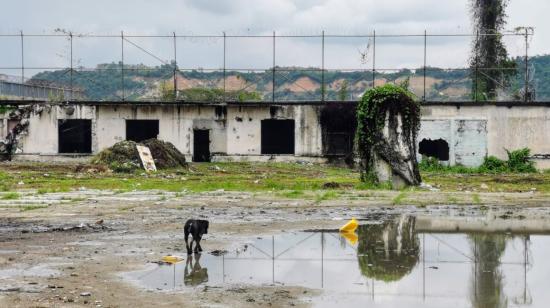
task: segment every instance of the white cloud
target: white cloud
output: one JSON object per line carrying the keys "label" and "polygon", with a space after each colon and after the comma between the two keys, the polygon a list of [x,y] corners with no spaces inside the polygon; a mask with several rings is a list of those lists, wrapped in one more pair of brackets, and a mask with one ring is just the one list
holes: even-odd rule
{"label": "white cloud", "polygon": [[[144,34],[171,34],[173,30],[180,34],[220,34],[225,31],[230,34],[270,34],[274,29],[280,34],[317,34],[324,30],[330,34],[369,34],[375,29],[379,34],[422,33],[426,30],[430,33],[467,33],[471,31],[468,13],[468,0],[236,0],[93,0],[20,0],[4,2],[0,14],[0,33],[15,33],[21,30],[27,33],[50,33],[57,27],[80,33],[119,34],[122,29],[125,33]],[[530,45],[532,54],[548,53],[550,49],[550,40],[545,39],[550,35],[550,22],[546,15],[550,8],[550,2],[546,0],[512,0],[508,10],[510,28],[526,25],[535,26],[536,35]],[[271,65],[271,40],[241,40],[238,45],[236,39],[228,44],[228,65],[241,68],[249,66],[259,68]],[[403,39],[399,42],[378,40],[379,56],[379,65],[397,67],[421,65],[423,39]],[[178,40],[178,57],[187,67],[220,67],[222,43],[218,40],[183,40]],[[469,48],[469,40],[459,39],[429,38],[429,64],[449,67],[466,65]],[[289,43],[281,40],[277,49],[277,57],[282,64],[309,65],[319,64],[320,40],[295,40]],[[365,39],[348,40],[327,39],[326,63],[336,68],[361,66],[358,49],[364,48],[367,43]],[[103,39],[86,39],[75,51],[84,64],[90,66],[109,60],[118,61],[120,42]],[[65,44],[42,42],[42,46],[29,42],[25,54],[30,62],[50,62],[57,66],[66,62],[60,55],[66,54]],[[0,66],[18,66],[20,61],[18,40],[0,39],[5,47],[0,52]],[[167,60],[171,58],[170,40],[136,40],[147,49]],[[128,45],[128,61],[160,64],[155,59]],[[521,42],[510,42],[511,54],[521,53]]]}

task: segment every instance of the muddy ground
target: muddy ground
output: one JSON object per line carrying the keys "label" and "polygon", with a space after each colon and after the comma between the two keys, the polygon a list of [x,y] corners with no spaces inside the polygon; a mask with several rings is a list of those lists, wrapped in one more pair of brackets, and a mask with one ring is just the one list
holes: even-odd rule
{"label": "muddy ground", "polygon": [[[266,307],[311,306],[314,300],[322,291],[282,285],[230,285],[211,287],[204,285],[175,292],[148,290],[125,279],[123,273],[143,269],[151,262],[156,262],[166,255],[185,255],[182,227],[187,218],[199,218],[211,220],[211,228],[202,245],[206,253],[216,250],[230,250],[239,248],[245,240],[254,237],[308,229],[335,229],[352,216],[361,219],[375,219],[397,213],[421,214],[436,217],[478,217],[482,219],[507,219],[512,218],[546,220],[550,218],[550,207],[546,196],[532,192],[522,193],[478,193],[483,205],[445,205],[450,195],[430,191],[414,193],[414,198],[422,199],[422,205],[390,204],[399,193],[387,191],[363,192],[350,191],[348,198],[322,201],[295,199],[285,199],[270,193],[244,193],[223,191],[180,194],[156,191],[118,193],[110,191],[78,190],[73,192],[37,194],[31,191],[22,193],[18,200],[2,200],[0,210],[0,307],[7,307],[216,307]],[[466,192],[457,192],[456,197],[460,199],[470,194]],[[24,208],[23,204],[33,204],[33,208]],[[36,205],[48,204],[44,209]]]}

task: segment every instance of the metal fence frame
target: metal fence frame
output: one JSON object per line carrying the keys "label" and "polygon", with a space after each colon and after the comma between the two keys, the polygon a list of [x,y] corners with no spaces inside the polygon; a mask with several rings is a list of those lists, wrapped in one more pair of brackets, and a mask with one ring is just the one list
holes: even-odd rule
{"label": "metal fence frame", "polygon": [[[421,34],[378,34],[374,30],[372,34],[354,35],[328,34],[324,31],[317,35],[277,35],[275,31],[270,35],[228,35],[224,32],[219,35],[178,35],[174,32],[170,35],[129,35],[121,31],[120,35],[75,34],[71,32],[67,32],[52,34],[26,34],[22,31],[18,34],[0,34],[0,38],[7,37],[19,37],[21,56],[20,66],[0,67],[3,70],[21,70],[21,83],[25,84],[25,71],[30,69],[57,70],[65,70],[70,76],[69,86],[70,100],[74,100],[73,94],[74,84],[74,75],[80,73],[74,68],[73,39],[78,38],[120,38],[120,53],[119,70],[121,74],[121,93],[120,101],[127,101],[124,82],[125,71],[132,70],[125,67],[125,44],[130,44],[164,64],[171,64],[171,71],[174,87],[174,96],[177,100],[178,95],[177,80],[177,73],[192,70],[197,70],[197,68],[178,68],[177,49],[177,38],[223,39],[223,67],[216,69],[209,69],[205,71],[223,72],[223,102],[227,99],[226,78],[228,70],[253,72],[258,71],[271,71],[272,86],[271,93],[271,101],[276,103],[276,73],[288,71],[305,71],[300,69],[294,70],[277,67],[276,46],[278,38],[312,38],[319,39],[321,51],[320,67],[305,69],[309,71],[316,71],[321,73],[321,92],[319,101],[326,102],[326,92],[325,73],[330,70],[325,69],[325,38],[348,38],[367,39],[372,47],[372,69],[348,69],[344,71],[363,71],[367,74],[371,73],[372,87],[374,87],[377,72],[396,71],[396,69],[376,67],[376,40],[382,38],[406,38],[415,37],[424,39],[423,56],[423,64],[421,68],[423,79],[423,90],[422,101],[426,103],[426,95],[428,37],[468,37],[472,38],[482,36],[508,36],[523,37],[525,41],[524,93],[523,102],[532,101],[529,91],[529,38],[534,35],[532,28],[525,28],[523,33],[519,32],[463,34],[430,34],[426,31]],[[227,38],[267,38],[272,40],[272,67],[264,69],[244,68],[227,68]],[[69,42],[69,52],[70,62],[68,67],[25,67],[25,37],[65,37]],[[173,58],[169,63],[131,40],[133,38],[172,38]],[[476,66],[474,75],[476,82],[481,70],[502,69],[504,68],[482,68]],[[473,100],[478,102],[478,96],[476,92]],[[457,70],[469,70],[472,68],[457,68]],[[343,71],[341,68],[333,71]],[[23,94],[21,99],[25,99]]]}

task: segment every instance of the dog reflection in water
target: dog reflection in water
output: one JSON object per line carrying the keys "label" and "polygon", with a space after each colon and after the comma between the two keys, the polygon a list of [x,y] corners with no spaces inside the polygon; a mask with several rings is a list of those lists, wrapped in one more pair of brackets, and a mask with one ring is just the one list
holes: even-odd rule
{"label": "dog reflection in water", "polygon": [[[201,268],[200,262],[201,254],[195,254],[193,255],[189,255],[187,259],[185,268],[184,273],[184,284],[187,286],[196,286],[208,282],[208,275],[207,268]],[[195,258],[194,263],[193,258]]]}

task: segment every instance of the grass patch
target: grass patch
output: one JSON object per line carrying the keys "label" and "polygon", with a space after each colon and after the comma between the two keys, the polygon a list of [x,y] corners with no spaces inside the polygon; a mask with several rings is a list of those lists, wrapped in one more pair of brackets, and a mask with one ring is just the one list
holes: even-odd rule
{"label": "grass patch", "polygon": [[450,204],[455,204],[459,202],[459,201],[455,196],[449,195],[447,197],[447,202]]}
{"label": "grass patch", "polygon": [[[364,183],[359,180],[359,172],[351,169],[324,165],[304,165],[285,163],[190,163],[190,169],[181,169],[163,170],[155,173],[147,174],[140,172],[125,174],[76,172],[74,165],[54,165],[18,162],[4,165],[0,175],[0,189],[5,188],[8,192],[20,182],[25,182],[25,189],[34,189],[40,194],[56,192],[67,192],[77,190],[83,187],[88,189],[109,190],[115,193],[122,193],[137,190],[142,191],[155,190],[173,192],[180,198],[184,193],[193,193],[219,190],[248,192],[252,193],[273,192],[275,196],[286,198],[306,198],[316,200],[339,198],[348,190],[370,191],[391,189],[390,183]],[[453,173],[463,167],[457,167],[452,171],[432,172],[422,171],[423,182],[430,183],[437,183],[437,188],[443,191],[476,191],[483,183],[489,186],[489,191],[515,192],[530,191],[534,187],[538,193],[550,193],[550,173],[514,173],[484,174],[468,172],[462,173]],[[331,194],[331,190],[323,190],[323,185],[329,182],[337,183],[340,188]],[[329,194],[324,196],[321,191]]]}
{"label": "grass patch", "polygon": [[20,194],[16,192],[9,192],[5,194],[0,198],[3,200],[16,200],[21,198]]}
{"label": "grass patch", "polygon": [[397,196],[392,199],[392,204],[394,205],[398,205],[402,204],[404,200],[407,196],[407,193],[405,192],[400,192]]}
{"label": "grass patch", "polygon": [[46,205],[28,205],[24,206],[20,206],[19,208],[21,212],[23,212],[35,210],[39,209],[48,208],[48,206]]}
{"label": "grass patch", "polygon": [[118,210],[122,212],[126,211],[131,210],[137,207],[137,205],[130,205],[132,206],[128,206],[122,207]]}
{"label": "grass patch", "polygon": [[284,198],[294,199],[295,198],[301,198],[304,196],[304,192],[300,190],[290,190],[292,191],[287,191],[278,193],[277,195]]}
{"label": "grass patch", "polygon": [[472,196],[472,200],[474,204],[479,204],[481,203],[481,199],[479,195],[480,194],[473,194]]}
{"label": "grass patch", "polygon": [[320,202],[328,200],[332,200],[338,198],[339,194],[338,192],[334,191],[327,191],[329,192],[324,192],[316,195],[315,200],[316,203],[320,203]]}

